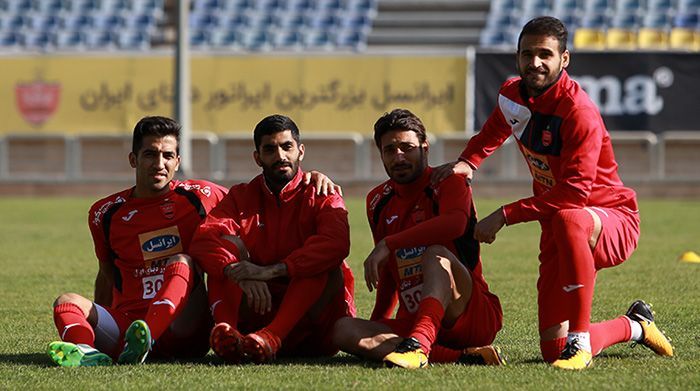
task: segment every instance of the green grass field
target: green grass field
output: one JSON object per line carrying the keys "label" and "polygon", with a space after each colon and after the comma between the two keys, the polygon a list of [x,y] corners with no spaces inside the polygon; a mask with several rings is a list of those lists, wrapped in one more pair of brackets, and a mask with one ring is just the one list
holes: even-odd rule
{"label": "green grass field", "polygon": [[[540,361],[536,321],[536,295],[538,226],[533,223],[506,228],[492,246],[483,246],[484,273],[494,292],[500,296],[504,311],[505,324],[496,341],[508,355],[510,365],[500,368],[451,365],[436,365],[426,370],[412,371],[385,369],[343,354],[330,359],[307,361],[283,361],[267,366],[223,366],[211,355],[201,361],[175,364],[153,363],[141,366],[66,369],[53,366],[43,351],[47,343],[58,338],[51,317],[51,303],[60,292],[72,291],[91,297],[96,265],[85,217],[92,199],[36,199],[0,198],[0,389],[30,389],[41,388],[80,389],[111,388],[176,389],[195,388],[387,389],[498,388],[571,389],[585,388],[700,389],[700,264],[679,263],[678,256],[685,250],[700,251],[700,202],[680,201],[642,201],[642,236],[639,248],[625,264],[599,273],[593,312],[593,321],[612,318],[622,314],[634,299],[642,298],[655,305],[658,323],[672,338],[677,351],[673,359],[662,359],[641,346],[631,349],[626,345],[617,345],[604,352],[589,370],[576,373],[557,371]],[[358,315],[369,316],[373,299],[362,283],[361,264],[372,245],[360,199],[349,199],[352,232],[351,265],[356,275]],[[498,205],[496,201],[484,200],[476,203],[482,216]]]}

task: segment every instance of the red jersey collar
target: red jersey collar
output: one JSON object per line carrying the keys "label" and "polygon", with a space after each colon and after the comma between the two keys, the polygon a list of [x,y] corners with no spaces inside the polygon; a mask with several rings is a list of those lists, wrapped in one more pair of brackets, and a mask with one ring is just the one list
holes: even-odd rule
{"label": "red jersey collar", "polygon": [[428,166],[417,180],[407,184],[400,184],[392,180],[390,182],[397,195],[400,197],[409,197],[419,193],[422,193],[425,188],[430,185],[430,177],[432,170],[432,168]]}

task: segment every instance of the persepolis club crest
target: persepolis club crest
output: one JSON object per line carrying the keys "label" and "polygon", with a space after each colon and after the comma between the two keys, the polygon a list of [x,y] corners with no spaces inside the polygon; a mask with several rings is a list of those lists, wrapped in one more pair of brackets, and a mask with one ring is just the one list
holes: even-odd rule
{"label": "persepolis club crest", "polygon": [[160,205],[160,209],[166,219],[173,219],[173,218],[175,214],[175,204],[172,200],[168,199],[167,199]]}
{"label": "persepolis club crest", "polygon": [[551,145],[552,139],[552,134],[550,130],[548,129],[547,129],[542,132],[542,145],[546,147]]}
{"label": "persepolis club crest", "polygon": [[54,113],[58,107],[60,100],[61,85],[58,83],[47,82],[40,80],[26,83],[18,83],[15,87],[15,96],[17,106],[23,118],[33,126],[39,126],[48,120]]}

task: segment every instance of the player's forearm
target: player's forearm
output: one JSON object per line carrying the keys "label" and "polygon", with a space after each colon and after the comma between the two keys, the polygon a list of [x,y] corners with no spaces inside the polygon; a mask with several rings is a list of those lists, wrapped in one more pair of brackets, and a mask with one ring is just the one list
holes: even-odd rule
{"label": "player's forearm", "polygon": [[102,306],[111,306],[112,302],[112,285],[110,281],[104,276],[102,274],[98,274],[95,282],[94,297],[94,302]]}

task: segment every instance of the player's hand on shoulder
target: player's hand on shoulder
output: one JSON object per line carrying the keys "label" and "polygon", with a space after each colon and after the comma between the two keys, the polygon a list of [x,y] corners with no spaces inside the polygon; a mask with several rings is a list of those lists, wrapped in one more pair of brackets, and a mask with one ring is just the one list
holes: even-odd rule
{"label": "player's hand on shoulder", "polygon": [[329,177],[322,173],[317,171],[312,170],[308,172],[304,173],[304,185],[313,184],[317,195],[340,194],[338,195],[342,196],[342,188],[338,185],[333,182]]}
{"label": "player's hand on shoulder", "polygon": [[371,292],[378,287],[379,273],[380,269],[388,259],[390,251],[383,238],[381,241],[377,243],[375,247],[364,262],[364,275],[366,284],[369,291]]}
{"label": "player's hand on shoulder", "polygon": [[457,161],[449,162],[434,168],[431,174],[431,184],[436,187],[439,183],[453,174],[458,174],[465,175],[468,182],[472,180],[473,174],[473,170],[469,164],[463,161],[459,160]]}
{"label": "player's hand on shoulder", "polygon": [[271,293],[270,292],[266,282],[251,280],[243,280],[238,282],[238,284],[247,298],[246,302],[250,309],[259,314],[264,314],[271,311],[272,303]]}

